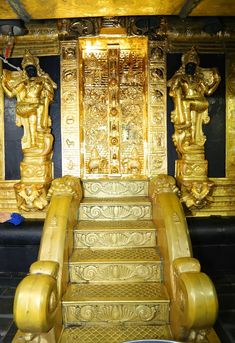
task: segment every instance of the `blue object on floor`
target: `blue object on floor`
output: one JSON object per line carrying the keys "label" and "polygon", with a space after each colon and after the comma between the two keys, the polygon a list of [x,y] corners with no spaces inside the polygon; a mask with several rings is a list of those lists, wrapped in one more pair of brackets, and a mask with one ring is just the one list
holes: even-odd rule
{"label": "blue object on floor", "polygon": [[7,219],[7,222],[14,224],[12,225],[17,225],[21,224],[24,220],[24,217],[17,213],[13,213],[15,212],[11,213],[11,217],[8,221]]}

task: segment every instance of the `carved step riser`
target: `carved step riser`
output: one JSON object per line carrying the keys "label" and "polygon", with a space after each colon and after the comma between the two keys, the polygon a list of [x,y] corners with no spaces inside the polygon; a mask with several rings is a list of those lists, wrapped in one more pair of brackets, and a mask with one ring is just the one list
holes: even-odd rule
{"label": "carved step riser", "polygon": [[152,219],[152,211],[150,203],[145,204],[147,205],[136,204],[120,205],[113,205],[109,204],[101,205],[97,205],[81,204],[79,210],[79,220],[96,220],[100,221],[121,220],[148,220]]}
{"label": "carved step riser", "polygon": [[75,283],[79,283],[112,282],[116,283],[125,282],[161,282],[161,263],[159,262],[157,263],[137,263],[133,264],[129,263],[102,263],[84,264],[70,265],[70,281]]}
{"label": "carved step riser", "polygon": [[116,248],[137,247],[156,247],[156,231],[140,231],[136,232],[132,231],[120,231],[115,231],[109,232],[111,231],[93,232],[74,232],[74,247],[77,248]]}
{"label": "carved step riser", "polygon": [[93,304],[85,303],[87,304],[63,304],[63,320],[65,325],[99,324],[104,324],[108,325],[130,323],[140,325],[147,325],[151,324],[162,325],[169,323],[169,302],[160,302],[158,303],[116,303],[109,304],[105,303]]}
{"label": "carved step riser", "polygon": [[120,181],[105,181],[99,180],[101,181],[83,181],[83,188],[85,197],[100,198],[120,197],[143,196],[148,196],[148,181],[124,181],[126,180]]}

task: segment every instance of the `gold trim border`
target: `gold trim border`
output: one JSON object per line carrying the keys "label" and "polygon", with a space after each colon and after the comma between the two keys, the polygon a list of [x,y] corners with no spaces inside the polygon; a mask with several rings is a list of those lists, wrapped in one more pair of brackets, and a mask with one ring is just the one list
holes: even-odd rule
{"label": "gold trim border", "polygon": [[78,43],[77,39],[72,41],[62,41],[60,46],[61,62],[60,72],[61,74],[61,142],[62,164],[62,175],[67,175],[80,176],[80,146],[79,123],[79,81],[78,68],[79,64]]}
{"label": "gold trim border", "polygon": [[[2,86],[0,81],[0,181],[5,179],[5,139],[4,120],[4,92]],[[0,61],[0,80],[1,80],[2,73],[3,69],[3,64],[1,60]]]}

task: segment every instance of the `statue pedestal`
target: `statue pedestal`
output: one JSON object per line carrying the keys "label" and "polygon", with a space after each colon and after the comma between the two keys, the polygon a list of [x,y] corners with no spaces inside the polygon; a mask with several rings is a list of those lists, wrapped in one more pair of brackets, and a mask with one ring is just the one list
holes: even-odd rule
{"label": "statue pedestal", "polygon": [[185,154],[183,160],[176,160],[176,178],[179,185],[181,189],[181,195],[182,199],[186,204],[187,208],[197,207],[195,208],[200,208],[204,206],[208,203],[212,201],[211,194],[214,183],[208,179],[207,175],[208,171],[208,161],[204,159],[204,153],[196,154]]}
{"label": "statue pedestal", "polygon": [[21,182],[14,185],[16,196],[18,208],[23,211],[36,211],[45,209],[48,205],[47,194],[50,184],[52,180],[52,169],[51,154],[43,155],[45,156],[37,155],[33,156],[32,151],[25,154],[24,158],[20,165],[21,178]]}

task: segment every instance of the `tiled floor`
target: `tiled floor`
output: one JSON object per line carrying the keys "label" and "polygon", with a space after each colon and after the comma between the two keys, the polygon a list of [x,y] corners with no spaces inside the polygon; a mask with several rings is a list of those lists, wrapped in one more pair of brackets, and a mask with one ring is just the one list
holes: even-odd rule
{"label": "tiled floor", "polygon": [[[235,272],[230,272],[210,275],[216,286],[219,299],[220,310],[218,319],[215,328],[221,340],[221,343],[235,343]],[[13,319],[13,314],[12,314],[14,294],[17,285],[24,276],[24,274],[14,274],[0,273],[0,343],[10,343],[12,340],[16,332],[16,328]]]}
{"label": "tiled floor", "polygon": [[20,281],[24,276],[24,274],[16,274],[0,273],[0,343],[10,343],[16,332],[16,328],[13,319],[13,301],[16,287]]}

